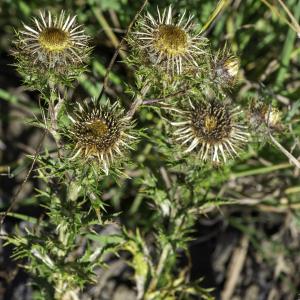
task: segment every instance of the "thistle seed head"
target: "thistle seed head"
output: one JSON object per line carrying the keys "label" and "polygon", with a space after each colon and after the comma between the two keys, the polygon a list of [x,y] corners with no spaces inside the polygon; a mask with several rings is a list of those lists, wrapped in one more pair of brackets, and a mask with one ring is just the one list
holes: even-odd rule
{"label": "thistle seed head", "polygon": [[221,159],[225,162],[227,162],[228,156],[232,158],[238,155],[238,150],[240,150],[240,146],[248,141],[248,134],[245,126],[238,124],[236,116],[241,112],[235,109],[231,109],[228,104],[224,104],[217,100],[212,100],[207,103],[198,101],[190,101],[190,107],[186,110],[180,112],[178,117],[182,120],[172,123],[172,125],[180,127],[174,132],[175,140],[181,143],[182,146],[187,147],[184,153],[189,153],[193,151],[197,153],[199,158],[204,161],[209,160],[215,163],[220,163]]}
{"label": "thistle seed head", "polygon": [[193,28],[194,26],[192,22],[193,16],[190,16],[184,21],[185,11],[178,21],[174,21],[172,15],[172,7],[170,6],[166,9],[161,13],[157,8],[157,13],[158,17],[156,19],[149,13],[139,22],[140,26],[133,34],[133,45],[145,56],[146,56],[153,66],[161,67],[166,72],[170,75],[180,74],[183,73],[185,68],[188,69],[198,66],[197,59],[205,53],[205,46],[207,43],[207,39],[194,32]]}
{"label": "thistle seed head", "polygon": [[238,58],[234,56],[230,56],[224,61],[223,65],[223,69],[225,73],[226,73],[229,78],[231,78],[231,81],[235,81],[236,78],[238,74],[239,68],[240,63]]}
{"label": "thistle seed head", "polygon": [[19,39],[17,42],[16,56],[22,56],[23,60],[27,60],[28,64],[32,66],[43,67],[47,69],[53,69],[59,72],[65,72],[70,66],[82,64],[88,56],[89,48],[87,44],[89,39],[81,26],[76,24],[76,16],[71,17],[70,15],[66,16],[64,11],[61,11],[60,15],[54,16],[50,12],[46,13],[40,13],[40,18],[33,18],[34,23],[30,26],[24,24],[24,30],[19,32]]}
{"label": "thistle seed head", "polygon": [[278,108],[271,107],[265,114],[265,120],[266,124],[272,128],[277,128],[275,127],[281,126],[281,113]]}
{"label": "thistle seed head", "polygon": [[212,56],[211,61],[211,69],[212,73],[211,76],[213,80],[218,84],[225,88],[232,88],[236,83],[239,70],[240,62],[238,58],[230,52],[230,48],[229,50],[226,45],[221,51],[218,51],[216,55]]}
{"label": "thistle seed head", "polygon": [[265,103],[260,102],[252,101],[250,105],[250,122],[252,127],[256,129],[263,125],[267,126],[269,129],[273,130],[277,130],[279,131],[283,129],[283,126],[281,120],[281,115],[282,115],[279,109]]}
{"label": "thistle seed head", "polygon": [[110,165],[114,162],[117,157],[120,158],[125,157],[123,152],[127,149],[132,149],[131,145],[133,140],[137,138],[130,133],[133,126],[131,119],[125,115],[123,110],[118,108],[118,104],[117,102],[112,105],[108,102],[104,105],[97,105],[94,99],[92,103],[83,105],[78,104],[78,107],[74,114],[75,118],[69,115],[69,117],[73,124],[72,128],[70,130],[72,139],[75,145],[73,159],[80,155],[84,160],[91,161],[95,161],[99,164],[101,169],[108,175]]}

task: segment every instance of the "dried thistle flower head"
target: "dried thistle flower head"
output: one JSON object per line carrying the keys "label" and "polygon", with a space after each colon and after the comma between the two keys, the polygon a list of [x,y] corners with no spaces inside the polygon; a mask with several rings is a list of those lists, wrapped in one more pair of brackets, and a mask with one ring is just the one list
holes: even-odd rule
{"label": "dried thistle flower head", "polygon": [[215,163],[220,163],[220,154],[223,162],[227,162],[228,156],[232,158],[238,155],[238,150],[240,150],[240,146],[248,141],[248,134],[246,131],[246,127],[238,123],[236,118],[240,111],[236,109],[231,109],[228,104],[223,103],[217,100],[212,100],[206,103],[199,101],[190,101],[190,106],[187,110],[179,112],[180,121],[171,123],[172,125],[180,127],[174,133],[176,141],[181,143],[181,145],[187,147],[184,152],[187,153],[194,151],[197,153],[199,158],[204,161],[209,160]]}
{"label": "dried thistle flower head", "polygon": [[265,122],[269,127],[274,128],[278,127],[280,125],[281,121],[281,113],[278,108],[272,107],[270,107],[267,112],[266,112],[264,116],[265,118]]}
{"label": "dried thistle flower head", "polygon": [[283,129],[283,126],[281,120],[281,113],[278,108],[272,106],[262,102],[258,102],[254,100],[252,100],[250,106],[250,123],[253,128],[257,129],[263,125],[267,126],[268,128],[272,130],[279,131]]}
{"label": "dried thistle flower head", "polygon": [[31,66],[42,67],[46,69],[55,69],[55,71],[64,73],[72,66],[82,64],[88,56],[89,48],[87,44],[89,38],[84,32],[82,26],[76,24],[76,16],[71,17],[70,15],[66,16],[64,11],[61,11],[60,16],[52,16],[51,12],[45,13],[44,14],[40,12],[40,19],[34,18],[32,26],[24,25],[24,30],[20,31],[18,36],[17,47],[15,55],[21,57],[23,61],[27,61]]}
{"label": "dried thistle flower head", "polygon": [[123,109],[118,108],[118,102],[115,102],[112,106],[108,100],[105,105],[98,105],[93,98],[92,103],[85,103],[83,106],[79,104],[77,109],[74,114],[74,119],[70,114],[69,117],[73,124],[72,128],[70,129],[71,137],[75,145],[75,153],[72,158],[73,159],[80,155],[85,161],[96,161],[107,176],[109,168],[116,159],[125,158],[124,150],[132,149],[131,144],[136,137],[131,133],[133,126],[131,118],[125,115]]}
{"label": "dried thistle flower head", "polygon": [[158,18],[156,19],[149,13],[141,20],[139,30],[134,33],[133,41],[135,41],[135,45],[148,59],[153,66],[159,66],[170,75],[179,74],[183,73],[185,67],[198,66],[197,59],[199,56],[205,53],[204,47],[207,43],[207,39],[201,36],[200,33],[196,34],[193,30],[194,25],[192,22],[193,16],[190,16],[184,21],[185,11],[179,20],[175,23],[172,17],[172,7],[170,6],[166,9],[164,9],[162,13],[157,8]]}
{"label": "dried thistle flower head", "polygon": [[225,88],[232,88],[236,83],[239,70],[240,64],[239,58],[232,54],[230,49],[225,45],[223,49],[218,51],[216,55],[212,55],[211,60],[211,76],[213,81]]}

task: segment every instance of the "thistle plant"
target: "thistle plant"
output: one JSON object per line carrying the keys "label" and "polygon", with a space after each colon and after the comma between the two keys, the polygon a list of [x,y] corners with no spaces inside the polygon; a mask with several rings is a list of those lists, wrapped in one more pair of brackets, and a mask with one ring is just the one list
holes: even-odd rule
{"label": "thistle plant", "polygon": [[[32,158],[32,168],[41,184],[34,197],[40,201],[45,215],[39,220],[33,218],[32,224],[15,234],[2,236],[6,243],[14,246],[13,258],[19,261],[30,274],[37,299],[77,300],[86,299],[85,295],[98,286],[101,291],[92,299],[105,299],[104,287],[112,277],[118,277],[119,282],[126,275],[136,300],[214,299],[213,287],[205,287],[202,278],[191,279],[191,260],[189,247],[195,238],[197,221],[216,207],[232,203],[221,192],[216,192],[213,183],[218,183],[242,162],[247,163],[257,136],[266,135],[269,141],[281,150],[272,134],[280,134],[284,129],[281,112],[271,105],[236,96],[234,92],[238,85],[242,60],[232,49],[229,44],[213,46],[203,24],[197,24],[197,19],[187,12],[178,15],[174,7],[158,8],[154,15],[150,5],[143,11],[143,5],[119,45],[106,73],[97,96],[83,95],[76,88],[79,80],[84,81],[83,72],[90,68],[89,61],[95,62],[92,40],[86,33],[84,25],[79,23],[71,12],[42,12],[16,32],[12,50],[16,65],[26,87],[39,92],[40,110],[33,123],[44,130],[44,136],[49,135],[51,148],[42,142],[43,150],[38,149]],[[127,57],[122,63],[133,73],[128,82],[120,81],[121,88],[115,91],[107,86],[115,59],[125,41],[127,42]],[[290,159],[297,167],[297,158]],[[115,264],[120,269],[115,276]]]}

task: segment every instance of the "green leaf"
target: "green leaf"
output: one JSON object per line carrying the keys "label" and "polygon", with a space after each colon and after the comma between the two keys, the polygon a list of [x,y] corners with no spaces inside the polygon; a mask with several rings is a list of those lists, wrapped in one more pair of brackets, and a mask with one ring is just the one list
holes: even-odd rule
{"label": "green leaf", "polygon": [[102,245],[113,244],[120,244],[124,242],[124,238],[122,236],[118,235],[104,235],[98,234],[100,235],[93,234],[89,233],[91,234],[86,234],[85,237],[91,240],[101,243]]}

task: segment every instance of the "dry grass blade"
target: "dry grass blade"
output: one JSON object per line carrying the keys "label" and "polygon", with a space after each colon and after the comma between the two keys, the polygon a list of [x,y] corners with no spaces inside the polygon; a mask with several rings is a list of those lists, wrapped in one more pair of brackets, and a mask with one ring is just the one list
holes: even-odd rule
{"label": "dry grass blade", "polygon": [[[104,31],[111,41],[114,47],[116,48],[118,47],[120,43],[117,37],[114,33],[113,31],[106,20],[102,12],[99,8],[93,7],[92,8],[93,12],[99,23],[100,24]],[[124,59],[126,58],[126,52],[120,49],[119,53],[123,60]]]}
{"label": "dry grass blade", "polygon": [[300,164],[299,160],[298,160],[288,151],[276,140],[270,132],[269,131],[269,136],[274,145],[286,156],[293,165],[299,169],[300,169]]}
{"label": "dry grass blade", "polygon": [[209,19],[203,26],[200,32],[202,33],[205,32],[214,21],[220,13],[225,7],[229,5],[230,1],[231,0],[220,0],[215,9],[211,15]]}
{"label": "dry grass blade", "polygon": [[290,18],[290,22],[285,16],[283,16],[277,8],[267,0],[261,0],[272,12],[287,24],[291,28],[296,32],[297,32],[299,38],[300,30],[300,26],[296,19],[285,4],[284,3],[283,1],[279,0],[278,1],[279,3]]}
{"label": "dry grass blade", "polygon": [[225,286],[223,291],[222,292],[222,300],[228,300],[232,299],[233,294],[239,278],[241,272],[246,259],[249,242],[249,240],[248,236],[244,235],[241,240],[240,244],[235,250],[231,258],[230,263],[228,270],[228,277],[225,283]]}

